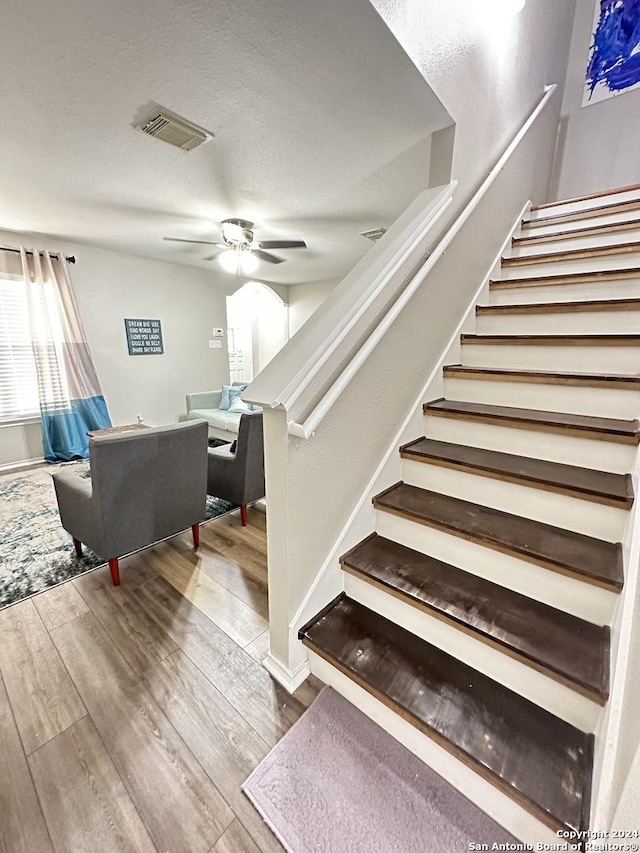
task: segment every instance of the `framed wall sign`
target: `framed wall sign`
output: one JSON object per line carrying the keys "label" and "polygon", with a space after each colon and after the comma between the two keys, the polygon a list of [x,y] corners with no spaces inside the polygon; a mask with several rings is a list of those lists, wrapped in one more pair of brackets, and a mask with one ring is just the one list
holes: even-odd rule
{"label": "framed wall sign", "polygon": [[135,319],[125,318],[124,322],[126,332],[129,355],[141,355],[164,354],[161,324],[161,320],[143,319]]}

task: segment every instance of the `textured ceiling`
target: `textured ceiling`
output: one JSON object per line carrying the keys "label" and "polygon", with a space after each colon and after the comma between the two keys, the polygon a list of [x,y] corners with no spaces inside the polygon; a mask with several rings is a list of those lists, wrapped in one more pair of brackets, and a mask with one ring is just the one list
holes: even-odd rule
{"label": "textured ceiling", "polygon": [[[25,0],[4,6],[0,35],[0,228],[45,233],[90,244],[203,267],[208,248],[162,242],[162,236],[218,240],[220,219],[236,215],[256,222],[256,239],[302,238],[310,250],[282,252],[288,263],[275,266],[261,263],[255,278],[287,284],[331,278],[342,274],[371,246],[357,232],[390,223],[428,182],[429,135],[452,120],[367,0],[215,0],[100,0]],[[154,101],[215,132],[214,140],[188,154],[144,135],[132,127]]]}

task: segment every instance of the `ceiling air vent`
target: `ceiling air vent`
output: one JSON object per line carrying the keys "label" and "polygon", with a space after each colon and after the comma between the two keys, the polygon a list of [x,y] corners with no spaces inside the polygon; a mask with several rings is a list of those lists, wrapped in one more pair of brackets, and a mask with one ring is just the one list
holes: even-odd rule
{"label": "ceiling air vent", "polygon": [[196,148],[211,138],[213,134],[205,131],[201,128],[166,109],[158,106],[136,126],[146,134],[159,139],[183,150],[190,151]]}
{"label": "ceiling air vent", "polygon": [[386,232],[388,230],[383,227],[380,227],[369,231],[360,232],[360,236],[362,236],[374,242],[379,241]]}

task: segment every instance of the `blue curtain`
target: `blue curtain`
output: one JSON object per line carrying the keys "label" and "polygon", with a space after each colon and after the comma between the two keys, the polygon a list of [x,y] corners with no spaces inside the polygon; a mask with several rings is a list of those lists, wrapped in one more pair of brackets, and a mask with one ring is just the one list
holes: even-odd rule
{"label": "blue curtain", "polygon": [[59,256],[35,250],[30,254],[22,247],[21,254],[24,279],[27,286],[32,345],[37,371],[43,434],[44,457],[49,463],[89,457],[88,431],[110,427],[111,422],[82,326],[65,261]]}

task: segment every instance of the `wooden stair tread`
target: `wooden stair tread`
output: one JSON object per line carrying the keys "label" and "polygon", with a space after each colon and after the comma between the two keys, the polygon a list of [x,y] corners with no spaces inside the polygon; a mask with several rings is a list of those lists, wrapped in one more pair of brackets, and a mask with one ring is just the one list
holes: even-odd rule
{"label": "wooden stair tread", "polygon": [[622,213],[640,209],[640,199],[631,199],[624,201],[619,201],[592,207],[579,210],[560,212],[530,219],[523,220],[523,227],[533,228],[537,225],[548,225],[554,222],[578,221],[614,213]]}
{"label": "wooden stair tread", "polygon": [[482,335],[470,334],[463,334],[459,337],[462,344],[497,345],[503,344],[512,345],[554,345],[577,346],[633,346],[640,345],[640,334],[575,334],[571,335],[549,334]]}
{"label": "wooden stair tread", "polygon": [[442,416],[499,423],[533,429],[542,428],[550,428],[560,432],[566,430],[576,433],[594,434],[597,438],[636,444],[640,443],[640,425],[637,420],[624,420],[520,408],[460,401],[439,400],[424,404],[423,410],[426,415]]}
{"label": "wooden stair tread", "polygon": [[554,828],[584,829],[588,822],[593,744],[593,736],[579,730],[363,606],[343,595],[302,629],[300,635],[305,645],[332,663],[366,690],[476,770]]}
{"label": "wooden stair tread", "polygon": [[432,612],[490,643],[548,673],[601,703],[607,698],[609,685],[609,627],[595,625],[378,535],[374,534],[341,559],[345,569],[370,581],[414,605]]}
{"label": "wooden stair tread", "polygon": [[640,298],[624,298],[622,299],[601,299],[571,302],[531,303],[520,303],[503,305],[476,306],[476,316],[495,315],[507,315],[565,313],[633,310],[640,310]]}
{"label": "wooden stair tread", "polygon": [[372,499],[375,507],[438,529],[541,566],[614,591],[619,591],[623,586],[622,552],[620,543],[611,543],[571,531],[403,483],[398,484]]}
{"label": "wooden stair tread", "polygon": [[636,191],[640,191],[640,184],[635,184],[625,185],[610,189],[589,194],[533,205],[530,208],[531,211],[538,211],[560,206],[572,204],[595,199],[609,198],[619,194]]}
{"label": "wooden stair tread", "polygon": [[618,231],[622,232],[630,230],[640,229],[640,219],[626,220],[628,221],[610,223],[602,225],[590,226],[584,228],[569,230],[565,229],[545,234],[517,237],[512,238],[512,246],[522,246],[546,243],[561,240],[566,240],[599,235]]}
{"label": "wooden stair tread", "polygon": [[562,262],[624,254],[636,253],[640,251],[640,242],[635,241],[610,245],[569,249],[553,252],[534,254],[512,257],[503,257],[501,261],[502,265],[508,267],[545,263]]}
{"label": "wooden stair tread", "polygon": [[479,379],[491,381],[526,382],[545,384],[562,384],[576,386],[621,388],[631,390],[640,390],[640,375],[626,374],[610,374],[567,372],[537,371],[511,368],[495,368],[460,365],[448,365],[443,367],[443,374],[445,378]]}
{"label": "wooden stair tread", "polygon": [[538,286],[549,286],[590,283],[640,278],[640,267],[611,270],[604,270],[581,273],[570,273],[542,276],[534,276],[519,278],[490,280],[490,289],[505,289]]}
{"label": "wooden stair tread", "polygon": [[403,458],[434,463],[499,478],[529,486],[538,487],[627,509],[633,505],[633,493],[630,475],[605,472],[558,463],[424,438],[421,438],[402,447],[401,454]]}

